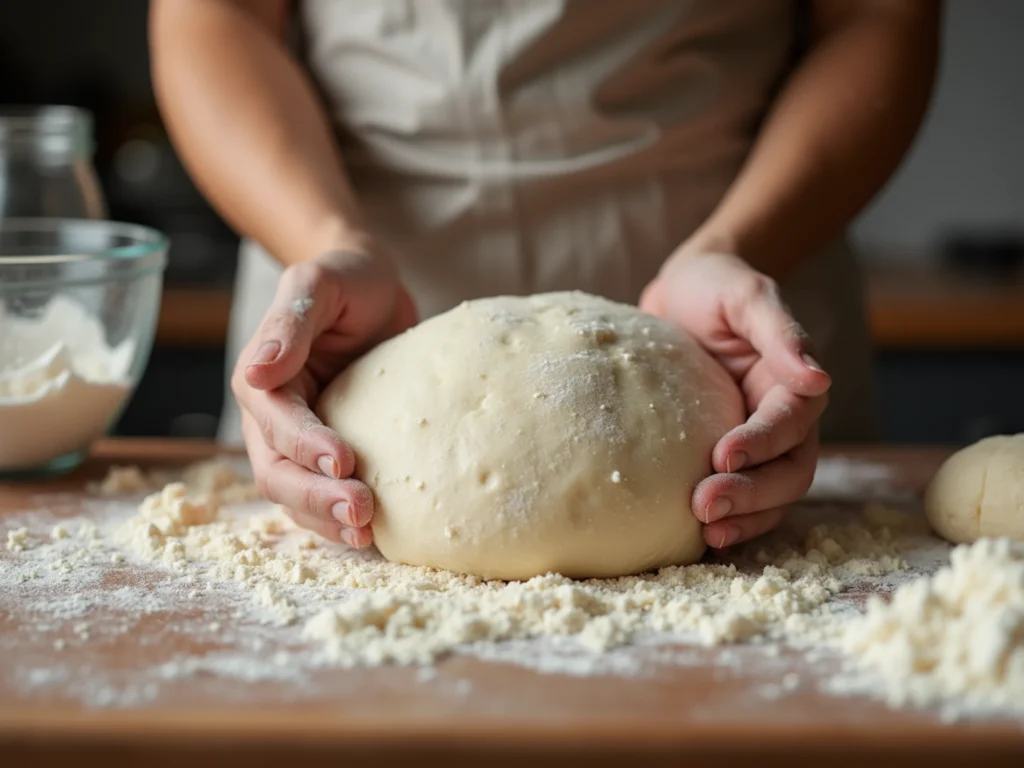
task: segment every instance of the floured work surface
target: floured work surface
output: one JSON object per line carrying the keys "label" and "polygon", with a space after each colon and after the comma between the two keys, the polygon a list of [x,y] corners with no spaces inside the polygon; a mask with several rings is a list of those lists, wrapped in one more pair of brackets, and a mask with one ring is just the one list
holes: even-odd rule
{"label": "floured work surface", "polygon": [[[410,578],[370,555],[353,554],[291,528],[268,504],[225,497],[225,507],[178,507],[173,525],[156,500],[140,514],[141,493],[113,498],[84,493],[85,475],[103,476],[104,461],[56,484],[0,488],[0,617],[0,734],[86,725],[88,732],[162,734],[187,745],[187,735],[244,732],[251,747],[264,737],[394,748],[397,736],[456,749],[460,740],[508,749],[547,743],[594,749],[607,742],[642,752],[688,744],[692,754],[843,749],[861,753],[901,747],[955,754],[957,748],[1003,753],[1024,749],[1020,713],[966,714],[948,706],[894,709],[878,698],[887,691],[851,665],[838,646],[840,619],[858,615],[868,595],[884,594],[947,563],[950,548],[915,529],[913,498],[942,456],[907,451],[868,453],[823,463],[814,500],[801,504],[779,536],[691,570],[653,575],[597,587],[550,580],[524,585],[457,584],[437,571]],[[137,445],[111,443],[118,465],[143,460]],[[356,581],[374,587],[372,596],[352,589]]]}

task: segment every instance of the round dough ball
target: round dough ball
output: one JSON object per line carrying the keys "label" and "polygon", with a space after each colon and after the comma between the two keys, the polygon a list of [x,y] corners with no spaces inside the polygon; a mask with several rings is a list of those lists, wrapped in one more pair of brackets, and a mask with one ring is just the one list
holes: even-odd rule
{"label": "round dough ball", "polygon": [[518,297],[499,297],[466,302],[376,347],[344,371],[325,391],[318,407],[322,419],[351,443],[357,455],[357,476],[374,491],[377,506],[372,526],[375,544],[388,560],[499,579],[524,579],[554,571],[570,577],[612,577],[698,560],[704,550],[700,524],[690,511],[690,497],[696,483],[711,472],[710,455],[717,440],[744,418],[740,393],[728,374],[693,341],[666,323],[631,307],[577,292]]}
{"label": "round dough ball", "polygon": [[1012,436],[994,436],[979,441],[955,453],[944,462],[927,489],[924,505],[927,519],[935,532],[947,540],[957,543],[969,543],[984,537],[1006,537],[1024,541],[1024,433]]}

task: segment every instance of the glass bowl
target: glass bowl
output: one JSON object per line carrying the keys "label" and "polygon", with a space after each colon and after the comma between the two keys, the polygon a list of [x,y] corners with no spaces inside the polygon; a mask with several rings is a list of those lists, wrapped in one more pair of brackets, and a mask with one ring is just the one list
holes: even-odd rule
{"label": "glass bowl", "polygon": [[166,236],[152,229],[131,224],[81,219],[9,219],[0,221],[0,478],[62,473],[79,465],[93,441],[104,434],[115,422],[126,405],[148,361],[157,322],[168,243]]}

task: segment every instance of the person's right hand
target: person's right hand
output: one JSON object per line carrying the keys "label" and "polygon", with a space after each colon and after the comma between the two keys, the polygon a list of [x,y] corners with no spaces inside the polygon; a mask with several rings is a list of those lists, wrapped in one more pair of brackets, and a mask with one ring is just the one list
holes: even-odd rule
{"label": "person's right hand", "polygon": [[356,466],[353,451],[338,434],[321,423],[312,410],[321,391],[346,365],[367,348],[416,324],[415,306],[389,263],[378,257],[338,251],[285,269],[279,281],[275,298],[256,333],[243,350],[232,373],[231,388],[241,408],[243,436],[260,494],[284,507],[294,522],[327,538],[361,549],[373,542],[369,524],[373,514],[373,494],[363,483],[351,478]]}

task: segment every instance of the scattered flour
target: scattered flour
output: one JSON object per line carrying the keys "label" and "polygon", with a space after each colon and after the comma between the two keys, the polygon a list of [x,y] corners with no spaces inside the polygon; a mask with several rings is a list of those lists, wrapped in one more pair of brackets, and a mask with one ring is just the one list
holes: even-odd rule
{"label": "scattered flour", "polygon": [[890,603],[873,596],[868,602],[866,616],[850,624],[843,634],[843,647],[851,656],[853,674],[837,678],[831,687],[838,692],[882,693],[892,706],[941,706],[944,718],[954,720],[969,713],[1010,714],[1024,718],[1024,546],[1005,539],[982,539],[972,545],[956,547],[951,554],[951,565],[930,576],[899,587]]}
{"label": "scattered flour", "polygon": [[[760,665],[778,665],[777,678],[757,691],[761,699],[776,699],[821,681],[807,667],[848,654],[847,666],[826,688],[838,694],[867,694],[901,705],[945,706],[946,716],[1019,715],[1024,667],[1024,566],[1017,551],[991,540],[955,552],[952,567],[941,571],[950,547],[928,534],[921,516],[876,505],[796,507],[779,530],[730,552],[729,558],[617,579],[577,581],[551,574],[522,582],[503,582],[390,563],[373,552],[356,552],[313,537],[266,502],[252,502],[254,490],[244,471],[220,460],[194,465],[177,478],[121,468],[95,488],[81,519],[54,520],[34,512],[6,519],[9,554],[0,563],[0,608],[51,637],[37,644],[58,650],[86,643],[114,642],[151,616],[161,616],[160,629],[208,646],[206,651],[154,659],[132,679],[84,685],[80,669],[49,674],[42,663],[19,684],[79,689],[84,700],[106,706],[151,700],[156,686],[206,673],[245,682],[286,681],[302,691],[315,689],[318,668],[420,664],[419,681],[434,680],[437,661],[454,654],[512,663],[549,673],[643,675],[651,663],[707,664],[707,648],[729,644],[734,650],[717,649],[713,663],[744,666],[756,650]],[[800,674],[783,665],[782,650],[805,660]],[[147,490],[167,482],[141,501],[119,495]],[[875,595],[896,592],[892,607]]]}
{"label": "scattered flour", "polygon": [[128,340],[113,348],[107,344],[102,323],[78,303],[62,294],[50,300],[39,317],[29,318],[12,312],[0,303],[0,471],[21,470],[37,468],[56,458],[83,448],[102,433],[116,416],[130,392],[129,371],[134,357],[135,341]]}
{"label": "scattered flour", "polygon": [[109,497],[152,491],[158,487],[158,483],[136,466],[115,466],[110,469],[103,480],[89,486],[89,491],[98,495]]}
{"label": "scattered flour", "polygon": [[807,494],[808,499],[848,498],[852,495],[875,499],[913,496],[895,489],[893,472],[888,466],[836,456],[822,459],[817,466],[813,482]]}
{"label": "scattered flour", "polygon": [[214,459],[196,463],[185,468],[179,479],[171,472],[158,470],[146,472],[136,466],[113,466],[102,481],[89,485],[88,490],[95,495],[109,498],[156,491],[169,484],[179,481],[188,487],[191,494],[201,494],[206,496],[209,502],[217,506],[258,500],[260,496],[247,470],[239,467],[238,463],[225,459]]}
{"label": "scattered flour", "polygon": [[794,628],[824,636],[830,633],[832,608],[825,604],[853,579],[905,570],[891,525],[907,521],[896,515],[880,515],[870,507],[861,524],[809,527],[792,540],[767,538],[751,552],[761,571],[743,572],[736,564],[716,563],[664,568],[655,573],[616,579],[575,581],[552,573],[523,582],[487,582],[475,577],[390,563],[378,557],[338,557],[336,552],[273,547],[273,539],[291,526],[276,512],[250,517],[245,526],[220,518],[220,508],[207,493],[189,497],[187,483],[172,483],[143,501],[137,514],[116,530],[113,539],[138,556],[201,577],[236,581],[252,589],[254,599],[287,624],[299,618],[295,605],[279,590],[283,584],[350,589],[348,598],[320,610],[306,621],[303,636],[321,643],[330,663],[343,666],[428,663],[467,645],[546,636],[572,636],[584,648],[597,653],[630,643],[639,634],[673,633],[706,645],[781,637]]}
{"label": "scattered flour", "polygon": [[34,542],[30,537],[27,527],[21,527],[8,531],[6,541],[6,547],[8,551],[16,552],[20,552],[30,548]]}

